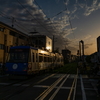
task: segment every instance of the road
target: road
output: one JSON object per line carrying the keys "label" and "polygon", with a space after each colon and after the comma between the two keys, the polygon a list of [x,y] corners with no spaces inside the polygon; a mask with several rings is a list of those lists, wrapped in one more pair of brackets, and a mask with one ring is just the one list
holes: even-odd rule
{"label": "road", "polygon": [[89,79],[86,75],[82,75],[78,76],[73,74],[58,74],[54,73],[56,74],[45,74],[37,76],[34,76],[28,79],[23,79],[23,77],[16,78],[16,77],[12,79],[8,77],[10,76],[5,75],[1,75],[0,78],[0,100],[100,100],[98,99],[97,98],[97,90],[95,86],[96,86],[97,80],[91,79]]}

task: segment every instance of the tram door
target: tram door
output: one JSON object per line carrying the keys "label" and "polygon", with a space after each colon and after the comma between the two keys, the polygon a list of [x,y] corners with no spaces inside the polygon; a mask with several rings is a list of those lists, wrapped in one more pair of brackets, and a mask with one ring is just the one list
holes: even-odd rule
{"label": "tram door", "polygon": [[37,59],[38,61],[37,54],[37,50],[32,50],[32,56],[31,54],[32,60],[31,58],[32,62],[32,71],[37,71],[38,69],[38,63]]}

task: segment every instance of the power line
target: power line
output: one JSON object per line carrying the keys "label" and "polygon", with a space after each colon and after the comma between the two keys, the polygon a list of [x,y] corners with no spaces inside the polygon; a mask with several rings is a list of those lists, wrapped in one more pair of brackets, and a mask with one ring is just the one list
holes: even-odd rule
{"label": "power line", "polygon": [[50,18],[52,18],[62,13],[67,10],[67,8],[65,9],[62,11],[61,11],[55,15]]}
{"label": "power line", "polygon": [[22,8],[26,10],[26,12],[30,14],[40,25],[50,33],[38,20],[28,11],[29,10],[25,8],[19,0],[15,0],[22,6]]}
{"label": "power line", "polygon": [[5,18],[10,19],[12,19],[5,14],[5,13],[0,11],[1,14],[0,15]]}
{"label": "power line", "polygon": [[27,31],[29,30],[24,27],[26,26],[20,25],[21,26],[17,25],[20,23],[16,22],[15,25],[26,32]]}
{"label": "power line", "polygon": [[[71,22],[69,14],[68,15],[70,26],[73,32],[73,30],[72,23]],[[68,7],[66,5],[66,9],[68,12]],[[74,39],[76,39],[74,33],[73,33]],[[66,2],[65,0],[63,1]]]}
{"label": "power line", "polygon": [[[14,22],[17,22],[15,23],[17,26],[21,28],[20,26],[23,26],[24,31],[26,29],[25,26],[22,25],[20,25],[21,23],[19,24],[18,20],[17,20],[13,17],[12,18],[5,14],[4,12],[0,12],[1,14],[0,15],[2,15],[2,17],[4,17],[4,18],[12,20],[13,24],[12,24],[13,26],[15,25],[13,25],[14,24]],[[7,16],[5,17],[5,16]],[[17,24],[16,23],[17,23]],[[18,24],[19,24],[19,25]],[[20,25],[20,26],[19,26]]]}
{"label": "power line", "polygon": [[[36,3],[36,4],[42,11],[46,16],[48,20],[52,23],[52,22],[49,17],[45,14],[43,10],[40,6],[36,1],[36,0],[33,1]],[[57,28],[53,26],[53,29],[55,29]]]}

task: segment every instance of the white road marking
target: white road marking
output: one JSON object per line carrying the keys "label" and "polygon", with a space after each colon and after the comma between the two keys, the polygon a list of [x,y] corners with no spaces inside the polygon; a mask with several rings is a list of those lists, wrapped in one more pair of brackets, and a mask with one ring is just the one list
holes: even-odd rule
{"label": "white road marking", "polygon": [[[86,90],[94,90],[94,88],[83,88]],[[96,88],[96,90],[97,90],[97,89]]]}
{"label": "white road marking", "polygon": [[21,86],[30,86],[30,84],[24,84]]}
{"label": "white road marking", "polygon": [[10,83],[0,83],[0,85],[8,85],[12,83]]}
{"label": "white road marking", "polygon": [[86,100],[86,96],[83,83],[82,76],[80,75],[81,84],[82,96],[83,100]]}
{"label": "white road marking", "polygon": [[49,86],[40,85],[36,85],[32,87],[39,87],[44,88],[48,88]]}
{"label": "white road marking", "polygon": [[[46,88],[50,87],[49,86],[43,85],[34,85],[36,86],[32,86],[35,87]],[[72,87],[62,87],[59,89],[70,89]],[[54,88],[59,88],[57,86]]]}
{"label": "white road marking", "polygon": [[20,86],[22,84],[13,84],[15,85],[11,85],[14,86]]}

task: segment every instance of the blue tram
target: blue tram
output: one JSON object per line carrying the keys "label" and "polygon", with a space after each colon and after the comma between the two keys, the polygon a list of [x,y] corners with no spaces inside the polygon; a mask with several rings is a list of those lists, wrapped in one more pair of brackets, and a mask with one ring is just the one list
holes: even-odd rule
{"label": "blue tram", "polygon": [[16,47],[11,47],[8,55],[6,64],[5,65],[6,69],[6,73],[9,74],[29,75],[33,74],[38,73],[41,71],[52,69],[54,69],[56,67],[63,66],[63,58],[61,54],[48,52],[44,50],[39,49],[29,46],[14,46]]}

